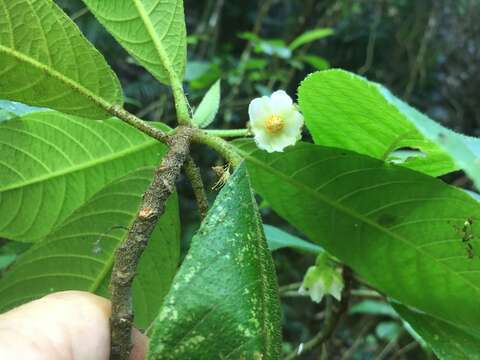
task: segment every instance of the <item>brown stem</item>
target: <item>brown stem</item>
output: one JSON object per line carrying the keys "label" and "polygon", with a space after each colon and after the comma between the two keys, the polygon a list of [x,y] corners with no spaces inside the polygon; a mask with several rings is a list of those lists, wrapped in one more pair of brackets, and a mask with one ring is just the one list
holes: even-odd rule
{"label": "brown stem", "polygon": [[185,163],[185,172],[191,184],[197,204],[201,219],[202,220],[205,218],[208,211],[209,206],[204,185],[199,168],[192,157],[188,156]]}
{"label": "brown stem", "polygon": [[167,140],[169,147],[167,154],[162,160],[160,165],[156,170],[153,180],[143,196],[143,201],[134,221],[129,230],[127,238],[120,245],[116,251],[110,286],[112,306],[111,325],[111,359],[120,360],[128,360],[131,349],[131,330],[133,322],[132,298],[131,287],[141,255],[146,247],[159,218],[163,214],[167,200],[175,189],[175,182],[188,155],[191,136],[191,129],[187,127],[179,127],[177,133]]}

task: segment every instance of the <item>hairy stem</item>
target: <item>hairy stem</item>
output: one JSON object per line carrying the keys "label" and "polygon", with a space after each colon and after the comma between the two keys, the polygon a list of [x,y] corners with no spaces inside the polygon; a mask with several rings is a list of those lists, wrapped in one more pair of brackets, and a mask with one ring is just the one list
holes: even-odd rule
{"label": "hairy stem", "polygon": [[204,185],[199,168],[192,157],[188,156],[185,163],[185,172],[192,186],[193,191],[195,196],[201,219],[203,220],[206,216],[209,206]]}
{"label": "hairy stem", "polygon": [[113,115],[123,121],[149,136],[163,143],[168,143],[168,135],[164,132],[150,125],[144,121],[120,107],[114,106],[110,106],[105,109]]}
{"label": "hairy stem", "polygon": [[167,200],[175,189],[175,182],[188,155],[191,136],[191,129],[186,127],[180,127],[175,135],[168,139],[169,150],[156,171],[152,182],[144,194],[143,201],[134,221],[129,230],[127,237],[116,250],[110,286],[112,306],[111,325],[111,359],[120,360],[128,360],[131,349],[131,330],[133,322],[132,297],[131,288],[141,256],[146,247],[159,218],[164,212]]}
{"label": "hairy stem", "polygon": [[176,76],[172,77],[171,75],[171,85],[175,103],[175,107],[177,116],[178,123],[181,125],[189,125],[191,122],[191,117],[187,100],[183,88],[182,83]]}
{"label": "hairy stem", "polygon": [[245,137],[251,135],[249,129],[228,129],[222,130],[224,129],[218,129],[220,130],[214,129],[216,130],[204,130],[207,134],[225,138]]}
{"label": "hairy stem", "polygon": [[223,157],[234,167],[238,166],[242,162],[242,157],[238,153],[233,145],[222,139],[216,136],[211,135],[205,131],[197,129],[193,132],[192,141],[198,143],[204,144],[208,146],[217,152]]}

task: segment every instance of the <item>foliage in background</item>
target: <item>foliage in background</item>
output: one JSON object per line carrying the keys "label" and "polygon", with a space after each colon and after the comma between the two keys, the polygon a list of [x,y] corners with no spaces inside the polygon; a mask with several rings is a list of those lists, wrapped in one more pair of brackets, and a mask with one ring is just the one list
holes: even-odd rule
{"label": "foliage in background", "polygon": [[[229,129],[244,125],[249,99],[283,87],[294,94],[300,81],[310,72],[335,67],[349,69],[384,84],[394,92],[450,127],[470,135],[478,135],[480,116],[477,92],[479,80],[478,4],[473,1],[377,1],[264,1],[229,2],[222,0],[193,1],[186,1],[189,50],[189,60],[185,72],[188,95],[199,124]],[[385,311],[386,298],[367,289],[372,269],[358,269],[361,277],[355,285],[354,304],[364,305],[349,314],[328,346],[337,352],[331,355],[340,358],[354,356],[428,358],[429,350],[422,351],[408,333],[414,333],[408,325],[404,327],[394,311]],[[128,109],[141,117],[172,122],[174,111],[166,87],[159,84],[103,30],[80,1],[58,1],[90,40],[100,49],[120,77]],[[138,155],[155,144],[139,135],[127,134],[134,144],[121,141],[129,129],[121,125],[116,142],[109,145],[117,151],[124,151],[126,155],[116,159],[118,167],[88,162],[88,151],[98,151],[94,157],[109,157],[108,148],[89,150],[90,144],[81,144],[86,150],[85,157],[76,159],[59,179],[45,177],[40,169],[31,168],[43,180],[34,184],[2,183],[3,189],[15,202],[26,192],[40,203],[41,191],[60,182],[65,186],[80,185],[73,177],[88,176],[88,171],[103,171],[118,180],[128,172],[129,157],[141,157],[147,166],[155,164],[160,154]],[[384,160],[386,155],[401,156],[393,150],[421,150],[400,159],[407,166],[432,175],[442,175],[461,168],[470,171],[456,161],[456,156],[431,139],[427,141],[405,114],[395,113],[396,124],[408,135],[403,139],[384,137],[386,143],[374,150],[358,147],[370,144],[365,137],[341,147]],[[287,298],[283,305],[284,321],[284,354],[291,352],[298,343],[313,337],[320,327],[325,306],[316,307],[302,298],[289,299],[293,292],[280,288],[281,294]],[[269,192],[275,189],[255,182],[256,189],[267,201],[261,211],[266,222],[282,227],[298,236],[324,242],[308,222],[317,223],[316,219],[296,219],[294,214],[288,214]],[[55,209],[59,217],[39,221],[34,208],[24,217],[31,220],[23,235],[9,232],[10,223],[4,218],[2,237],[28,240],[47,233],[49,227],[58,226],[88,209],[76,208],[74,198]],[[282,249],[275,256],[281,286],[300,281],[304,271],[314,260],[313,256]],[[455,218],[445,231],[455,239],[466,219],[477,211],[475,203],[465,195],[454,194],[459,204],[448,217]],[[439,301],[446,294],[435,294],[430,300],[435,313],[456,321],[456,309],[462,309],[462,325],[476,325],[477,318],[468,316],[468,307],[460,302],[451,314]],[[314,141],[323,145],[335,145],[339,139],[318,136],[327,132],[325,128],[316,130],[314,117],[309,115],[309,94],[305,93],[303,109]],[[182,217],[195,233],[199,220],[193,216],[194,201],[186,186],[181,186]],[[432,197],[449,193],[446,187],[410,172],[397,170],[404,180],[424,182]],[[222,78],[222,100],[215,122],[203,113],[201,99],[209,88],[211,96],[204,100],[218,107],[218,78]],[[17,131],[29,131],[36,138],[46,136],[41,113],[25,116],[33,120],[26,130],[21,122],[8,123],[18,125]],[[248,165],[250,171],[264,172],[264,182],[274,175],[290,174],[288,168],[274,172],[252,154]],[[431,334],[453,325],[439,321],[434,330],[410,320],[417,330],[440,353]],[[6,267],[24,248],[8,243],[2,247],[0,258]],[[399,219],[406,221],[405,214],[416,217],[415,207],[400,209],[394,219],[387,216],[377,219],[387,228]],[[332,123],[338,115],[326,97],[314,100],[317,113],[331,112]],[[195,153],[203,168],[214,165],[217,158],[197,147]],[[32,276],[40,259],[25,257],[22,276]],[[446,180],[471,189],[471,182],[461,173],[446,175]],[[372,243],[369,257],[381,252],[373,261],[397,252]],[[89,258],[99,239],[96,235],[78,253]],[[387,96],[379,91],[372,96],[381,106],[393,112]],[[365,166],[365,159],[358,157],[345,162],[345,170],[353,171],[356,166]],[[308,178],[319,175],[308,173],[288,186],[309,187]],[[100,271],[92,275],[98,284],[108,274],[107,258]],[[288,226],[272,211],[272,207],[304,233],[302,235]],[[425,255],[407,255],[430,259],[442,256],[440,247]],[[112,224],[101,224],[100,234],[114,226],[130,222],[127,218]],[[111,236],[118,241],[125,234],[122,228],[112,228]],[[8,293],[8,282],[19,287],[14,275],[6,275],[4,289]],[[13,116],[15,109],[2,108],[0,120]],[[455,334],[469,346],[475,342],[461,336],[465,329],[456,329]],[[384,171],[383,163],[367,160],[376,171]],[[49,250],[51,256],[61,256],[60,243]],[[106,195],[92,190],[84,200]],[[440,212],[442,199],[429,210],[433,213]],[[311,244],[295,246],[304,251],[314,251]],[[331,239],[351,237],[340,232],[331,234]],[[341,102],[346,103],[353,94],[343,94],[341,87],[335,90],[346,97]],[[333,89],[315,84],[323,95]],[[350,221],[347,216],[338,219],[346,229]],[[312,197],[330,203],[324,197],[311,190]],[[102,127],[92,124],[93,131],[101,137]],[[162,81],[162,70],[152,70],[153,74]],[[214,173],[208,173],[209,185],[215,184]],[[84,236],[73,229],[70,235],[65,227],[67,236]],[[184,249],[191,236],[184,230]],[[465,256],[465,247],[458,246],[458,256]],[[378,298],[378,303],[366,303],[364,298]],[[38,143],[38,155],[42,154],[46,145]],[[366,95],[373,88],[358,86]],[[388,288],[392,291],[399,281],[398,277]],[[410,295],[402,292],[399,296],[407,300]],[[477,145],[468,142],[467,151]],[[138,182],[137,197],[143,190]],[[341,75],[332,82],[345,81]],[[431,235],[433,227],[422,230]],[[339,110],[348,115],[348,106]],[[408,321],[410,315],[398,311]],[[390,280],[382,278],[380,287]],[[300,157],[291,163],[306,161]],[[9,199],[1,205],[9,208]],[[328,240],[329,247],[339,246]],[[60,146],[57,152],[69,151]],[[303,204],[317,208],[306,200]],[[93,289],[85,278],[87,289]],[[432,159],[438,160],[431,169]],[[371,229],[373,239],[377,229]],[[41,107],[52,104],[36,103]],[[136,204],[127,203],[134,210]],[[333,252],[343,254],[342,249]]]}

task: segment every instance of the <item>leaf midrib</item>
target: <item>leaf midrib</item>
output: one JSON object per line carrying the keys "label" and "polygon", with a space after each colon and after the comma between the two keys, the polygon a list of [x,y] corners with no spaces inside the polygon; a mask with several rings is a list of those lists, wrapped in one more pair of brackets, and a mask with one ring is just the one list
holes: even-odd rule
{"label": "leaf midrib", "polygon": [[24,54],[0,44],[0,52],[12,57],[21,62],[29,65],[44,73],[48,76],[65,84],[75,92],[81,95],[85,98],[89,100],[103,110],[108,108],[113,105],[111,104],[74,80],[66,76],[53,68],[42,63]]}
{"label": "leaf midrib", "polygon": [[93,161],[89,161],[85,162],[78,166],[65,168],[59,171],[51,172],[24,182],[18,183],[14,183],[6,187],[0,189],[0,193],[14,190],[50,180],[56,178],[71,174],[109,162],[113,161],[148,148],[158,144],[152,140],[138,146],[133,146],[125,150],[115,152],[103,157],[99,159],[93,159]]}
{"label": "leaf midrib", "polygon": [[[176,74],[173,68],[173,65],[169,58],[165,49],[161,42],[162,41],[159,37],[149,16],[141,0],[132,0],[144,25],[152,41],[161,61],[164,68],[171,83],[175,83],[176,78]],[[174,20],[172,18],[172,23]]]}
{"label": "leaf midrib", "polygon": [[369,226],[378,230],[384,233],[388,236],[401,242],[407,245],[416,252],[420,253],[425,257],[431,259],[431,261],[455,276],[460,279],[460,281],[466,284],[478,293],[480,294],[480,287],[478,287],[472,282],[462,276],[454,270],[438,260],[429,253],[414,246],[408,239],[401,236],[374,222],[353,210],[350,209],[336,202],[329,199],[321,194],[314,191],[309,187],[291,178],[283,173],[255,158],[241,149],[238,150],[243,154],[243,156],[268,171],[292,184],[292,185],[300,188],[310,194],[321,202],[325,203],[341,212],[355,218]]}

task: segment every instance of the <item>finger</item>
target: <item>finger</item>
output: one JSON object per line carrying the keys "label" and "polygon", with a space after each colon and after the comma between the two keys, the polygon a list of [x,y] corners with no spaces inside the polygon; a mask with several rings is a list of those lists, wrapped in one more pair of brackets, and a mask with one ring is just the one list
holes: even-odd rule
{"label": "finger", "polygon": [[[110,341],[109,318],[111,310],[109,301],[93,294],[77,291],[68,291],[52,294],[14,309],[0,316],[0,359],[65,360],[63,359],[80,360],[107,360],[110,352]],[[148,345],[146,337],[137,331],[132,337],[134,341],[134,348],[131,359],[140,360],[145,358],[146,350]]]}

